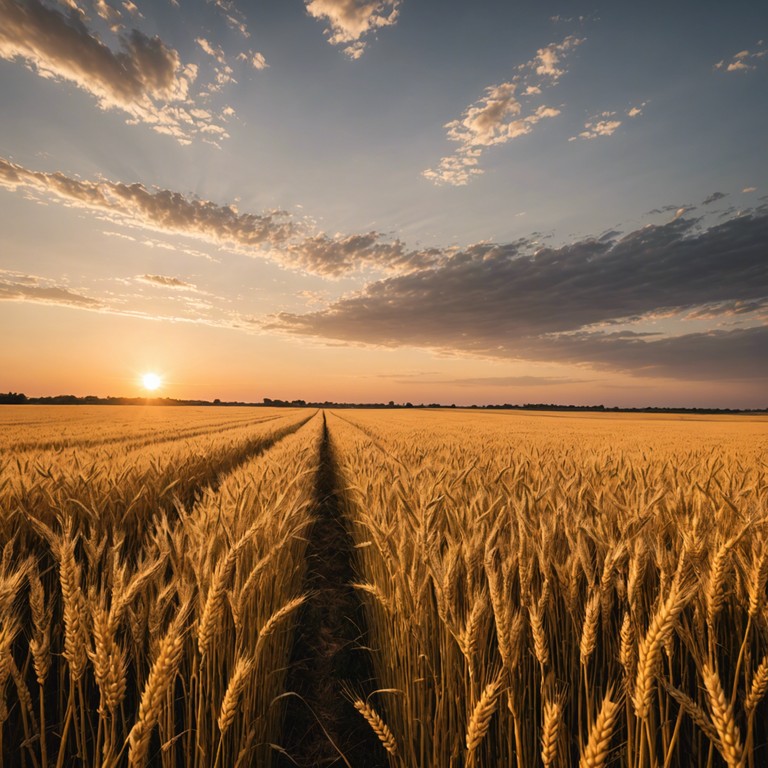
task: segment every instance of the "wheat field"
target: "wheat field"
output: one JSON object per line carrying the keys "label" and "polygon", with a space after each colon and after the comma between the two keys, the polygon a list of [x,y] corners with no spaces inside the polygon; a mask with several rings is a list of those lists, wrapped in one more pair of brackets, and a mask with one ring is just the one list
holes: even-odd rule
{"label": "wheat field", "polygon": [[[451,410],[317,411],[311,409],[3,406],[0,415],[0,751],[3,766],[164,766],[205,767],[327,764],[408,768],[568,766],[721,766],[768,766],[768,422],[764,417],[525,413]],[[297,644],[318,599],[308,553],[318,535],[319,475],[333,484],[335,522],[351,538],[350,553],[328,552],[328,558],[347,557],[353,576],[346,584],[362,605],[355,646],[371,663],[367,677],[348,670],[321,670],[348,706],[346,720],[320,726],[336,750],[331,758],[313,763],[300,746],[288,746]],[[366,729],[373,746],[353,756],[332,734],[354,726]]]}

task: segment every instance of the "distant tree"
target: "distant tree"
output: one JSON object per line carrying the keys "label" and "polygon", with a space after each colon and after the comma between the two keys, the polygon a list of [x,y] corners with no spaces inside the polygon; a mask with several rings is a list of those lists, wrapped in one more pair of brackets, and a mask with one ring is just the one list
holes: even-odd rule
{"label": "distant tree", "polygon": [[0,404],[23,404],[27,402],[27,398],[25,394],[21,393],[11,392],[6,393],[0,393]]}

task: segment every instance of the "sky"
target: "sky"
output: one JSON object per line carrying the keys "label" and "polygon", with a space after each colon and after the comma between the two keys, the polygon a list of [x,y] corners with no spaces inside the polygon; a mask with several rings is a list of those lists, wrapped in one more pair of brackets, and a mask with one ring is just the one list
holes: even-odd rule
{"label": "sky", "polygon": [[263,398],[410,403],[571,403],[615,406],[768,407],[768,5],[751,0],[670,3],[404,0],[0,0],[0,390],[39,395],[139,396],[145,372],[157,373],[165,397],[258,401]]}

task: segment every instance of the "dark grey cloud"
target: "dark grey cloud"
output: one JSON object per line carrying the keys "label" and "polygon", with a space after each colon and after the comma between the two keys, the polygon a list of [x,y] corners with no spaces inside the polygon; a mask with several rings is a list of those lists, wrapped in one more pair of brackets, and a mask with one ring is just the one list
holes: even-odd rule
{"label": "dark grey cloud", "polygon": [[716,191],[705,198],[702,202],[703,205],[709,205],[722,199],[728,196],[727,194],[720,192]]}
{"label": "dark grey cloud", "polygon": [[768,326],[729,330],[715,330],[647,340],[641,336],[592,334],[587,333],[533,340],[528,340],[527,357],[541,360],[550,359],[578,364],[587,363],[596,368],[628,372],[637,376],[658,377],[687,380],[757,380],[768,379]]}
{"label": "dark grey cloud", "polygon": [[455,350],[509,359],[566,361],[667,376],[715,376],[723,378],[763,375],[764,366],[754,358],[760,343],[765,341],[765,329],[738,330],[657,338],[623,332],[609,334],[597,332],[594,326],[610,325],[625,318],[682,313],[701,307],[728,302],[750,302],[768,297],[768,259],[764,256],[768,234],[768,212],[757,211],[698,232],[698,221],[679,218],[663,225],[649,225],[614,240],[587,239],[557,248],[545,247],[530,255],[521,243],[509,245],[480,244],[449,255],[431,267],[372,283],[359,293],[341,299],[322,310],[305,314],[282,313],[271,318],[266,327],[306,336],[392,346],[406,345]]}
{"label": "dark grey cloud", "polygon": [[689,204],[682,205],[668,204],[663,206],[652,209],[643,215],[655,215],[672,212],[676,212],[681,209],[691,210],[692,208]]}

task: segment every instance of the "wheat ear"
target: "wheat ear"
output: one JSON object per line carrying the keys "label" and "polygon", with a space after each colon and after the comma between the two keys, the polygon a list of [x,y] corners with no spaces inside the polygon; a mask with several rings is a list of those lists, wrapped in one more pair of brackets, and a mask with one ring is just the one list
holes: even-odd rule
{"label": "wheat ear", "polygon": [[469,722],[466,737],[466,746],[471,755],[480,745],[486,734],[490,725],[490,721],[498,705],[498,696],[501,684],[501,675],[485,687],[479,699],[472,712]]}
{"label": "wheat ear", "polygon": [[218,720],[218,726],[222,735],[229,729],[235,717],[242,692],[255,663],[253,658],[241,657],[236,664],[221,704]]}
{"label": "wheat ear", "polygon": [[141,696],[138,719],[128,735],[129,751],[129,764],[131,768],[145,765],[152,731],[158,720],[164,699],[175,676],[183,654],[185,641],[185,624],[189,608],[186,604],[181,609],[161,642],[158,655],[152,667]]}
{"label": "wheat ear", "polygon": [[612,692],[610,688],[603,701],[600,711],[594,724],[590,730],[588,742],[579,762],[579,768],[602,768],[605,764],[608,757],[613,730],[620,710],[619,704],[611,700]]}
{"label": "wheat ear", "polygon": [[387,725],[371,705],[357,698],[353,703],[355,708],[366,720],[387,752],[394,756],[397,752],[397,743],[393,734]]}
{"label": "wheat ear", "polygon": [[732,708],[726,700],[718,672],[705,662],[702,673],[710,709],[712,721],[718,734],[720,742],[718,747],[729,768],[740,768],[742,761],[743,750],[739,730],[735,722]]}
{"label": "wheat ear", "polygon": [[754,674],[750,688],[745,700],[744,707],[746,712],[750,714],[756,709],[768,689],[768,654],[762,660]]}
{"label": "wheat ear", "polygon": [[556,763],[558,751],[558,745],[562,721],[562,705],[560,701],[549,701],[545,701],[543,713],[544,715],[541,740],[542,744],[541,757],[544,767],[548,768]]}
{"label": "wheat ear", "polygon": [[688,601],[689,592],[678,589],[673,589],[666,601],[659,606],[641,643],[639,649],[637,671],[634,689],[633,701],[636,714],[639,718],[647,717],[651,702],[654,683],[661,661],[661,650],[665,642],[671,638],[678,618]]}

